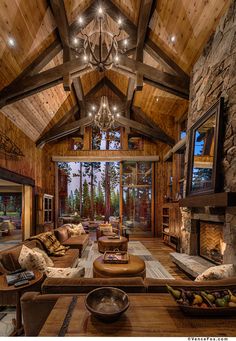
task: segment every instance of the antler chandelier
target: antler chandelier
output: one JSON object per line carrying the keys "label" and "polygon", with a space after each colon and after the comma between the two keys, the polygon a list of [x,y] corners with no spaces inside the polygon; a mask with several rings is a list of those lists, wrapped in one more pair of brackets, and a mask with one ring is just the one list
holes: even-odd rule
{"label": "antler chandelier", "polygon": [[102,96],[101,99],[100,106],[98,111],[94,118],[94,122],[95,124],[100,130],[105,131],[112,128],[114,126],[115,120],[114,116],[111,112],[109,106],[108,99],[106,96]]}
{"label": "antler chandelier", "polygon": [[113,64],[119,62],[118,51],[118,44],[117,39],[121,32],[121,19],[118,20],[119,30],[117,34],[113,34],[106,30],[104,30],[106,15],[101,7],[98,10],[98,29],[87,35],[82,29],[80,32],[84,41],[82,49],[83,53],[83,58],[92,68],[102,72],[106,70],[111,68]]}

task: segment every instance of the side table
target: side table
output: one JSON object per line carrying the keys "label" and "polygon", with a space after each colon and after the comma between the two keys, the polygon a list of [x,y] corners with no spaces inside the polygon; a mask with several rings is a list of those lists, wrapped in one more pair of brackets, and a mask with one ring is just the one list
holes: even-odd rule
{"label": "side table", "polygon": [[7,293],[16,293],[16,319],[13,319],[14,329],[13,334],[12,332],[11,336],[15,336],[20,335],[23,333],[23,327],[22,320],[21,307],[20,300],[22,293],[26,291],[29,287],[30,288],[41,281],[43,277],[43,273],[42,273],[38,271],[34,271],[35,278],[29,281],[29,283],[25,285],[23,285],[19,287],[15,287],[14,285],[9,286],[7,283],[5,275],[0,275],[0,293],[6,294]]}

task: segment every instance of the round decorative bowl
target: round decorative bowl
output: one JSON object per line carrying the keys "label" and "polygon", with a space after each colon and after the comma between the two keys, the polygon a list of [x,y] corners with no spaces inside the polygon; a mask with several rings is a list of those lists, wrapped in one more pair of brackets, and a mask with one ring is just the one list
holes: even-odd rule
{"label": "round decorative bowl", "polygon": [[89,293],[86,297],[85,302],[86,308],[90,311],[92,315],[101,320],[105,322],[112,322],[116,320],[127,310],[129,306],[129,302],[128,295],[123,291],[119,289],[112,287],[102,287],[94,290]]}

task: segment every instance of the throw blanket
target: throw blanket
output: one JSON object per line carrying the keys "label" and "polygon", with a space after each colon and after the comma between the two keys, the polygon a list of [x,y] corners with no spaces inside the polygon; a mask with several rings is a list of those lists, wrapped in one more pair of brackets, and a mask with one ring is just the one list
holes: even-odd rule
{"label": "throw blanket", "polygon": [[35,239],[41,242],[41,243],[44,247],[47,253],[52,256],[61,256],[65,255],[65,253],[69,248],[69,246],[63,246],[56,238],[53,232],[45,232],[29,238],[29,240],[35,240]]}

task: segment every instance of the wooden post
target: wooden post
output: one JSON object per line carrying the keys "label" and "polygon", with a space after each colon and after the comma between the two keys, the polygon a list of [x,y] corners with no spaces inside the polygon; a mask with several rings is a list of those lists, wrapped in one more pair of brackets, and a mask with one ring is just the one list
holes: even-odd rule
{"label": "wooden post", "polygon": [[55,163],[55,189],[54,206],[54,228],[57,228],[58,224],[59,208],[59,182],[59,177],[58,166],[56,162]]}

